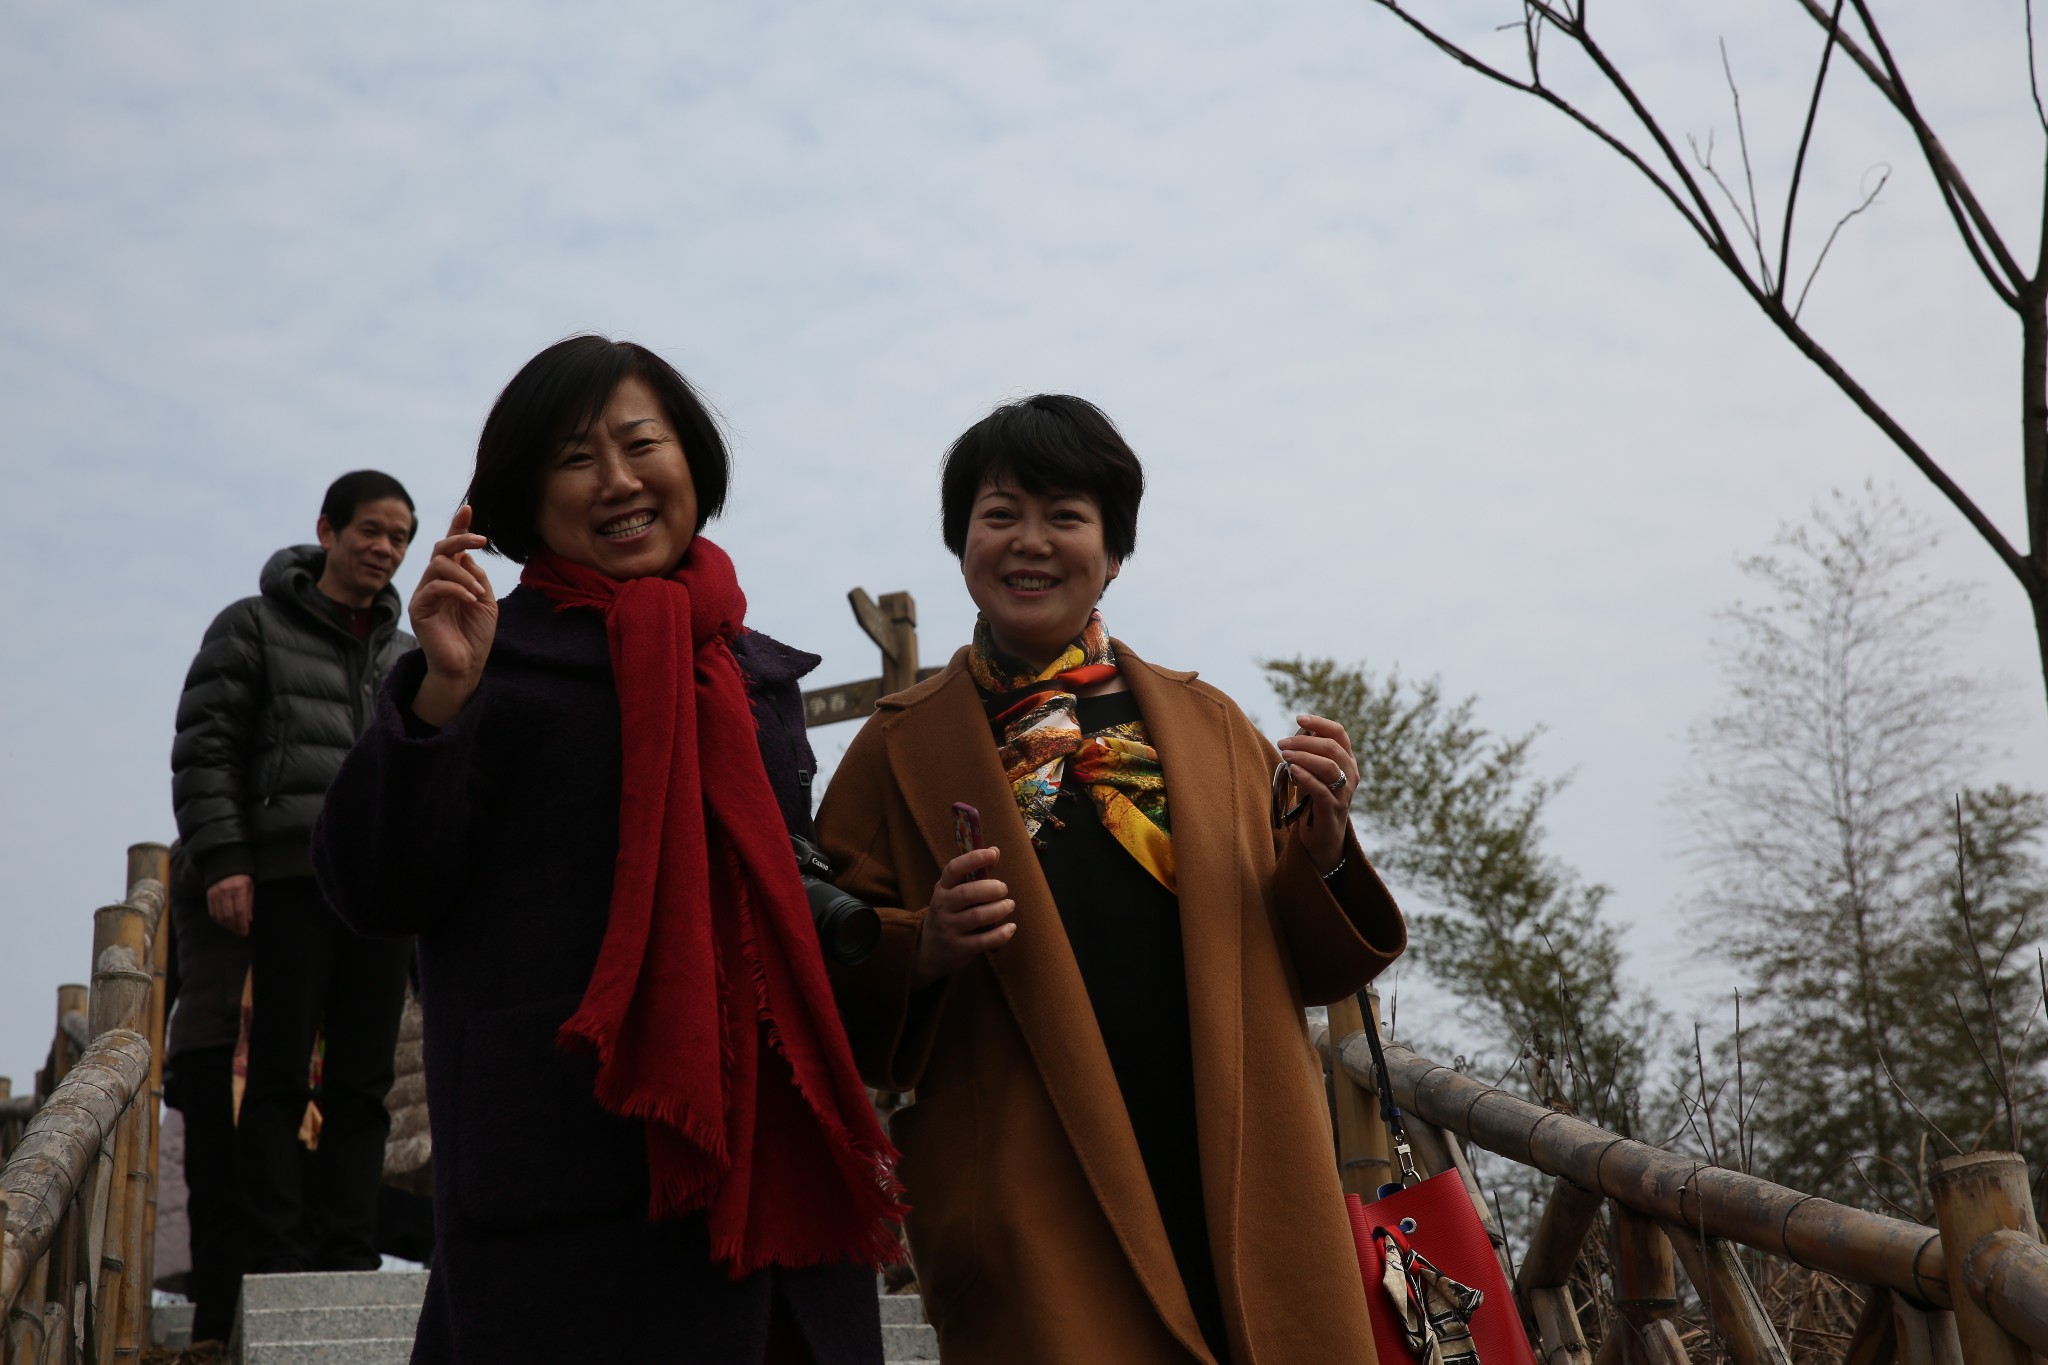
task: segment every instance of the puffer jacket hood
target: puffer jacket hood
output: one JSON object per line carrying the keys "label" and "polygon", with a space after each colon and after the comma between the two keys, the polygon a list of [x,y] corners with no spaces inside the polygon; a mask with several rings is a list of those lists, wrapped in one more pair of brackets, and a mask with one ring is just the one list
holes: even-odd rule
{"label": "puffer jacket hood", "polygon": [[283,548],[270,555],[259,575],[259,591],[264,595],[288,602],[297,601],[296,591],[308,588],[315,590],[319,575],[324,572],[326,552],[319,545],[297,545]]}
{"label": "puffer jacket hood", "polygon": [[[316,544],[288,546],[272,553],[259,574],[259,594],[281,605],[305,610],[324,620],[328,611],[316,586],[325,567],[326,551]],[[370,607],[378,624],[399,619],[402,611],[402,601],[395,587],[386,584]]]}
{"label": "puffer jacket hood", "polygon": [[318,545],[296,545],[282,548],[272,554],[265,563],[258,576],[258,589],[261,594],[284,603],[295,604],[305,601],[301,594],[307,590],[317,591],[317,582],[325,566],[326,551]]}
{"label": "puffer jacket hood", "polygon": [[214,619],[191,666],[179,704],[172,756],[173,799],[181,836],[206,885],[243,872],[262,879],[310,875],[309,839],[328,785],[354,740],[370,722],[377,686],[398,656],[415,643],[398,625],[402,602],[389,584],[375,598],[368,637],[358,641],[317,587],[327,557],[319,546],[298,545],[274,552],[259,574],[259,594],[234,603]]}

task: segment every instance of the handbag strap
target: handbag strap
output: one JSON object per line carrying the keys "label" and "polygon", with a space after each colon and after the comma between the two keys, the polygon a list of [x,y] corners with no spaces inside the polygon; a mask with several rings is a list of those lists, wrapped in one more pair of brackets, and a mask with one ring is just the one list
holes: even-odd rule
{"label": "handbag strap", "polygon": [[1361,990],[1357,997],[1374,1066],[1375,1089],[1380,1103],[1380,1115],[1390,1134],[1399,1168],[1400,1180],[1380,1186],[1379,1197],[1384,1198],[1420,1182],[1400,1109],[1394,1102],[1389,1073],[1376,1021],[1376,1011],[1369,990]]}

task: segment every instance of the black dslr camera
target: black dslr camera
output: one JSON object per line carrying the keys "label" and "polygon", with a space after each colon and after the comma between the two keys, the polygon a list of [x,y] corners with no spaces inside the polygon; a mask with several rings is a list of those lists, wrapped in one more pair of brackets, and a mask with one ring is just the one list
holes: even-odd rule
{"label": "black dslr camera", "polygon": [[833,885],[831,864],[814,842],[797,835],[790,836],[820,945],[827,960],[850,967],[864,961],[878,944],[881,933],[880,915],[870,906]]}

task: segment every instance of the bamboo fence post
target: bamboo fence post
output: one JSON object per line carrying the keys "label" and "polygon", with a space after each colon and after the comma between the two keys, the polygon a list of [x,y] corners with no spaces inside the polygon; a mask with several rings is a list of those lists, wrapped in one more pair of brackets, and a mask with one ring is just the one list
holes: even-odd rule
{"label": "bamboo fence post", "polygon": [[[1377,1198],[1379,1185],[1396,1180],[1387,1132],[1379,1116],[1376,1099],[1370,1090],[1338,1068],[1333,1068],[1333,1097],[1332,1118],[1335,1129],[1340,1180],[1344,1191],[1370,1203]],[[1364,1029],[1362,1006],[1357,998],[1347,998],[1328,1005],[1329,1031],[1333,1038],[1347,1037]]]}
{"label": "bamboo fence post", "polygon": [[[42,1359],[45,1341],[44,1308],[49,1295],[49,1281],[53,1255],[47,1251],[29,1269],[15,1303],[10,1306],[6,1315],[5,1360],[9,1362],[33,1362]],[[0,1197],[0,1209],[5,1209],[4,1197]]]}
{"label": "bamboo fence post", "polygon": [[1544,1365],[1591,1365],[1593,1355],[1584,1337],[1575,1303],[1568,1284],[1533,1289],[1528,1296],[1529,1312],[1536,1325],[1536,1337]]}
{"label": "bamboo fence post", "polygon": [[1515,1294],[1525,1322],[1542,1348],[1546,1365],[1588,1365],[1592,1359],[1569,1287],[1571,1272],[1602,1203],[1601,1198],[1564,1179],[1556,1181],[1515,1278]]}
{"label": "bamboo fence post", "polygon": [[[108,1198],[99,1212],[102,1222],[98,1285],[94,1297],[98,1325],[98,1365],[111,1365],[118,1347],[132,1343],[139,1310],[135,1281],[139,1271],[140,1192],[133,1177],[144,1144],[142,1091],[147,1085],[147,1070],[112,1134]],[[94,964],[91,1028],[95,1038],[115,1028],[140,1032],[144,1027],[155,982],[148,969],[151,923],[147,911],[132,903],[103,906],[94,915]]]}
{"label": "bamboo fence post", "polygon": [[116,1169],[125,1172],[120,1247],[122,1266],[116,1302],[102,1305],[103,1310],[111,1308],[113,1328],[101,1353],[104,1360],[132,1362],[139,1359],[148,1295],[142,1234],[147,1218],[146,1200],[148,1191],[146,1093],[132,1103],[123,1123],[127,1161]]}
{"label": "bamboo fence post", "polygon": [[143,912],[130,904],[105,905],[94,914],[93,985],[90,998],[89,1029],[94,1040],[112,1028],[126,1028],[140,1033],[153,980],[147,969],[149,949],[149,925]]}
{"label": "bamboo fence post", "polygon": [[1614,1209],[1614,1269],[1617,1310],[1622,1321],[1616,1326],[1629,1365],[1687,1365],[1688,1358],[1672,1321],[1677,1309],[1677,1289],[1673,1250],[1660,1225],[1624,1206]]}
{"label": "bamboo fence post", "polygon": [[1451,1163],[1458,1172],[1496,1255],[1504,1281],[1512,1286],[1517,1277],[1508,1252],[1507,1240],[1479,1186],[1475,1169],[1454,1132],[1441,1126],[1411,1124],[1410,1126],[1435,1126]]}
{"label": "bamboo fence post", "polygon": [[102,1186],[109,1193],[101,1209],[100,1230],[99,1278],[92,1299],[97,1335],[95,1358],[101,1365],[110,1365],[120,1334],[119,1316],[129,1273],[126,1233],[129,1215],[128,1197],[130,1188],[124,1174],[133,1157],[133,1126],[125,1112],[111,1137],[111,1152]]}
{"label": "bamboo fence post", "polygon": [[104,1224],[99,1212],[105,1204],[112,1161],[104,1142],[94,1164],[92,1183],[80,1192],[71,1222],[77,1226],[69,1238],[73,1256],[70,1292],[66,1304],[75,1351],[72,1365],[81,1365],[98,1359],[97,1285]]}
{"label": "bamboo fence post", "polygon": [[1892,1365],[1899,1360],[1898,1336],[1892,1303],[1892,1292],[1880,1287],[1866,1285],[1864,1301],[1858,1319],[1842,1357],[1841,1365]]}
{"label": "bamboo fence post", "polygon": [[1514,1280],[1517,1296],[1524,1296],[1536,1289],[1565,1285],[1602,1205],[1602,1197],[1562,1178],[1556,1180]]}
{"label": "bamboo fence post", "polygon": [[1664,1230],[1671,1246],[1708,1313],[1714,1327],[1738,1365],[1791,1365],[1790,1355],[1769,1320],[1748,1273],[1727,1241],[1668,1226]]}
{"label": "bamboo fence post", "polygon": [[143,1100],[142,1124],[145,1135],[143,1146],[141,1217],[136,1237],[138,1270],[134,1278],[138,1295],[136,1339],[138,1349],[150,1340],[155,1240],[158,1212],[161,1126],[166,1030],[167,970],[174,937],[168,912],[170,850],[162,843],[147,842],[131,845],[127,851],[128,900],[146,904],[153,895],[156,904],[150,936],[149,969],[152,981],[145,1033],[151,1045],[151,1066]]}
{"label": "bamboo fence post", "polygon": [[114,1141],[117,1132],[110,1130],[102,1139],[94,1156],[89,1187],[81,1191],[78,1213],[82,1233],[75,1242],[77,1287],[83,1290],[89,1309],[100,1302],[106,1227],[105,1213],[113,1193],[112,1175],[115,1165]]}
{"label": "bamboo fence post", "polygon": [[154,881],[167,890],[170,879],[169,872],[170,850],[166,845],[156,842],[141,842],[127,848],[126,879],[123,893],[132,893],[141,881]]}
{"label": "bamboo fence post", "polygon": [[1968,1252],[1963,1269],[1964,1287],[2003,1327],[2043,1355],[2048,1355],[2048,1247],[2019,1231],[2007,1229],[1979,1238]]}
{"label": "bamboo fence post", "polygon": [[1966,1365],[1952,1312],[1936,1309],[1924,1309],[1911,1303],[1901,1294],[1893,1293],[1892,1298],[1897,1345],[1897,1365]]}
{"label": "bamboo fence post", "polygon": [[44,1296],[46,1321],[53,1311],[59,1324],[56,1333],[60,1344],[44,1348],[54,1353],[52,1359],[68,1362],[83,1358],[70,1325],[71,1315],[69,1308],[79,1276],[86,1206],[83,1192],[75,1192],[51,1241],[46,1257],[49,1269]]}
{"label": "bamboo fence post", "polygon": [[73,1355],[69,1329],[69,1315],[61,1303],[53,1301],[43,1305],[44,1352],[39,1365],[67,1365]]}
{"label": "bamboo fence post", "polygon": [[89,1036],[81,1040],[84,1028],[67,1027],[67,1021],[75,1016],[81,1022],[89,1016],[89,989],[84,984],[68,983],[57,987],[57,1025],[51,1053],[51,1064],[44,1081],[43,1095],[53,1093],[83,1052],[83,1042],[90,1042]]}
{"label": "bamboo fence post", "polygon": [[1929,1183],[1942,1236],[1943,1254],[1952,1291],[1952,1307],[1964,1355],[1974,1365],[2028,1365],[2029,1354],[2024,1345],[2001,1325],[1978,1299],[1966,1292],[1956,1293],[1953,1288],[1964,1283],[1964,1265],[1978,1239],[2002,1230],[2015,1230],[2038,1242],[2041,1233],[2033,1211],[2025,1160],[2013,1152],[1975,1152],[1941,1159],[1934,1163]]}

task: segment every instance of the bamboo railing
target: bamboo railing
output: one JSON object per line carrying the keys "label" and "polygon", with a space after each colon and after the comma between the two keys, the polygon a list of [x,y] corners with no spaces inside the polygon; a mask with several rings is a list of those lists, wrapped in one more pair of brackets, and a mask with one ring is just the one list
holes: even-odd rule
{"label": "bamboo railing", "polygon": [[94,912],[91,987],[60,986],[56,1034],[33,1096],[16,1099],[8,1082],[0,1082],[0,1216],[0,1365],[98,1365],[136,1361],[149,1338],[164,1021],[165,913],[169,852],[160,844],[142,844],[129,849],[126,899]]}
{"label": "bamboo railing", "polygon": [[[1612,1133],[1577,1116],[1530,1103],[1392,1043],[1384,1048],[1392,1090],[1425,1175],[1458,1169],[1502,1260],[1538,1359],[1548,1365],[1681,1365],[1689,1359],[1677,1326],[1677,1270],[1682,1267],[1721,1345],[1737,1365],[1777,1365],[1793,1359],[1764,1311],[1737,1247],[1779,1257],[1864,1289],[1863,1314],[1839,1357],[1848,1365],[2024,1365],[2048,1350],[2048,1247],[2042,1246],[2023,1159],[2010,1153],[1979,1152],[1935,1162],[1931,1186],[1939,1227],[1864,1212]],[[1373,1066],[1358,1002],[1341,1002],[1315,1040],[1329,1067],[1334,1138],[1347,1189],[1368,1199],[1392,1170],[1374,1096]],[[1464,1156],[1466,1143],[1552,1177],[1555,1183],[1517,1268]],[[1570,1275],[1604,1207],[1608,1210],[1614,1306],[1597,1357],[1584,1338]]]}

